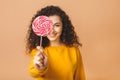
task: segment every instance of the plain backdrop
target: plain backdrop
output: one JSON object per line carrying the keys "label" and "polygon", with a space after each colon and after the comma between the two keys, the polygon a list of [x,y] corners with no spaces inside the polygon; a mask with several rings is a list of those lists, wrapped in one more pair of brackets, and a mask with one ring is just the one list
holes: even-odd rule
{"label": "plain backdrop", "polygon": [[120,0],[0,0],[0,80],[35,80],[29,75],[28,71],[29,57],[25,52],[25,39],[27,30],[31,19],[38,9],[39,10],[48,5],[55,5],[61,7],[69,16],[72,22],[75,27],[75,30],[79,37],[81,42],[83,45],[80,50],[81,50],[81,54],[83,59],[85,70],[87,80],[120,80]]}

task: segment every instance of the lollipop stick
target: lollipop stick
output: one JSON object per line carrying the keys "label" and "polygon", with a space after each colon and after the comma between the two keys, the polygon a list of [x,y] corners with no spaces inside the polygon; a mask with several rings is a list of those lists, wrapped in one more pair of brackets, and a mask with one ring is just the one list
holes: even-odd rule
{"label": "lollipop stick", "polygon": [[40,47],[42,47],[42,36],[40,36]]}
{"label": "lollipop stick", "polygon": [[[40,50],[42,46],[42,36],[40,36]],[[43,53],[42,54],[43,56]]]}

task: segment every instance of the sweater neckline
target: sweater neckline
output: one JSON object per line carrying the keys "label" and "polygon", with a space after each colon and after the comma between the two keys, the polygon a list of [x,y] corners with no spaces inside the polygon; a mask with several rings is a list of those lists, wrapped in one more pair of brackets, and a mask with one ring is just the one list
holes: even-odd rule
{"label": "sweater neckline", "polygon": [[63,45],[55,46],[49,46],[46,48],[58,48],[65,47],[64,43]]}

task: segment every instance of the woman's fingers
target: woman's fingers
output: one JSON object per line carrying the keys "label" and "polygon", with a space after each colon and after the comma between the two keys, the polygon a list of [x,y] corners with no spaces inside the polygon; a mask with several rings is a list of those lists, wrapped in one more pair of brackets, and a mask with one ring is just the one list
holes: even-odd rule
{"label": "woman's fingers", "polygon": [[43,47],[37,46],[36,49],[38,49],[41,53],[41,54],[45,55],[44,52]]}
{"label": "woman's fingers", "polygon": [[35,47],[39,50],[40,48],[40,46]]}
{"label": "woman's fingers", "polygon": [[37,54],[35,57],[35,60],[38,61],[43,62],[44,58],[45,57],[41,54]]}
{"label": "woman's fingers", "polygon": [[34,64],[37,69],[45,69],[47,67],[48,59],[44,52],[42,48],[38,47],[36,48],[40,50],[36,53],[36,54],[34,58]]}
{"label": "woman's fingers", "polygon": [[36,48],[41,52],[39,53],[43,55],[43,58],[47,57],[42,47],[38,46]]}
{"label": "woman's fingers", "polygon": [[35,47],[42,52],[43,52],[43,48],[39,46]]}
{"label": "woman's fingers", "polygon": [[44,52],[42,47],[38,46],[36,48],[40,51],[38,52],[37,52],[34,58],[34,63],[36,67],[36,68],[41,69],[43,69],[47,67],[48,59]]}
{"label": "woman's fingers", "polygon": [[43,66],[44,62],[45,61],[38,56],[35,56],[34,59],[34,64],[36,68],[41,69]]}

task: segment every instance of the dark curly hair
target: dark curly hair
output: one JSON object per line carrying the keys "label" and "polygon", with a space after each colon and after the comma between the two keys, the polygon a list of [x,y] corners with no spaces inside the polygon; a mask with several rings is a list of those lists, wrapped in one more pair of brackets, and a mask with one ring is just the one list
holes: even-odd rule
{"label": "dark curly hair", "polygon": [[[71,21],[68,16],[62,9],[57,6],[48,6],[44,8],[43,8],[39,11],[37,11],[37,12],[32,19],[28,30],[26,44],[26,49],[28,52],[29,53],[30,53],[32,49],[37,48],[35,47],[40,45],[40,37],[35,34],[34,33],[32,29],[32,23],[35,18],[42,15],[49,16],[57,15],[58,16],[61,18],[62,24],[63,26],[61,27],[63,27],[61,36],[60,37],[61,42],[67,46],[83,46],[81,45],[83,44],[79,43],[78,38],[74,30],[74,26],[72,25]],[[50,44],[48,39],[47,37],[43,37],[42,43],[42,47],[44,48],[48,46],[50,45],[48,44]]]}

